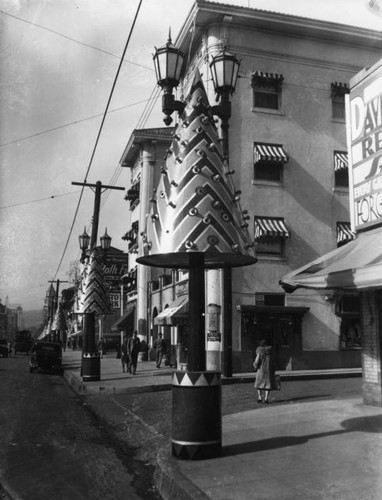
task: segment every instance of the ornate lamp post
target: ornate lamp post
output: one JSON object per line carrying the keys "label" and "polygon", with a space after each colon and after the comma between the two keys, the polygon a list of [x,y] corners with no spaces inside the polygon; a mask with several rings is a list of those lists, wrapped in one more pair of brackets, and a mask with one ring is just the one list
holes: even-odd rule
{"label": "ornate lamp post", "polygon": [[[229,173],[229,141],[228,137],[229,119],[231,116],[231,103],[228,96],[233,94],[236,88],[237,81],[240,64],[236,56],[229,53],[225,47],[217,55],[212,57],[210,65],[214,88],[218,98],[220,97],[220,105],[212,107],[212,112],[221,119],[222,143],[224,159],[227,169]],[[223,340],[223,374],[228,377],[232,376],[232,275],[231,268],[223,268],[223,309],[224,313]]]}
{"label": "ornate lamp post", "polygon": [[[124,190],[124,187],[110,186],[102,185],[101,181],[98,181],[94,184],[86,183],[72,182],[73,185],[85,186],[94,189],[95,194],[93,215],[92,230],[90,239],[88,272],[85,281],[85,287],[81,314],[83,314],[83,336],[82,357],[81,374],[84,381],[96,381],[100,380],[100,361],[95,340],[95,316],[109,313],[110,307],[103,282],[103,273],[98,263],[98,257],[96,254],[96,247],[102,189]],[[82,251],[82,263],[86,258],[86,253],[89,243],[89,236],[85,231],[79,238],[80,247]],[[111,239],[106,230],[104,235],[101,239],[101,246],[105,252],[110,247]]]}
{"label": "ornate lamp post", "polygon": [[90,240],[90,236],[88,235],[86,231],[86,227],[84,227],[84,234],[83,232],[80,236],[79,234],[79,245],[82,252],[81,259],[80,258],[81,263],[84,263],[86,258],[86,252],[88,248]]}
{"label": "ornate lamp post", "polygon": [[104,259],[105,260],[106,259],[107,251],[110,249],[111,245],[112,238],[107,234],[107,230],[105,227],[105,232],[103,236],[101,237],[100,238],[101,248],[103,249]]}
{"label": "ornate lamp post", "polygon": [[212,113],[218,116],[222,121],[221,127],[222,131],[222,138],[223,150],[227,162],[228,160],[228,127],[229,129],[228,121],[231,116],[231,103],[229,100],[229,95],[235,92],[240,63],[236,56],[228,52],[226,46],[216,56],[212,56],[212,59],[210,63],[210,68],[212,76],[214,88],[217,95],[221,100],[219,105],[212,107]]}
{"label": "ornate lamp post", "polygon": [[250,265],[257,262],[251,250],[243,214],[238,204],[238,197],[231,182],[227,182],[228,172],[225,159],[228,147],[223,151],[215,124],[214,114],[227,122],[231,112],[228,95],[233,92],[238,70],[238,60],[225,50],[214,58],[211,64],[217,78],[216,89],[222,101],[221,105],[211,108],[199,72],[196,71],[189,95],[184,102],[175,101],[171,91],[179,84],[182,54],[168,39],[167,45],[157,50],[154,59],[158,83],[164,90],[162,105],[166,124],[171,124],[171,115],[175,110],[180,114],[180,120],[166,158],[166,165],[161,168],[162,176],[151,200],[150,215],[141,234],[143,241],[143,255],[137,259],[137,263],[156,267],[189,269],[189,283],[188,370],[173,372],[173,419],[172,451],[174,456],[187,459],[208,458],[221,454],[221,370],[206,370],[204,310],[205,303],[205,269],[220,269]]}
{"label": "ornate lamp post", "polygon": [[159,86],[163,89],[164,93],[162,97],[162,110],[165,115],[164,122],[168,127],[171,124],[173,120],[170,115],[175,111],[182,112],[185,105],[183,102],[175,100],[172,92],[179,84],[182,69],[184,60],[184,56],[182,52],[172,44],[171,35],[169,32],[169,37],[166,44],[158,49],[157,48],[153,58],[157,81]]}

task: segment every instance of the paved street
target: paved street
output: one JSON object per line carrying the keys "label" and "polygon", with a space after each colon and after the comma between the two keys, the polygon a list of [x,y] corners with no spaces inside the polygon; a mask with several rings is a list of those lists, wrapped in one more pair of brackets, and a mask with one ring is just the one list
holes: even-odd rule
{"label": "paved street", "polygon": [[42,499],[56,497],[66,500],[94,498],[127,499],[143,498],[148,500],[158,498],[153,491],[152,474],[155,467],[155,482],[165,500],[200,499],[226,500],[230,499],[289,500],[301,499],[364,500],[379,499],[381,434],[381,409],[361,405],[362,379],[358,376],[305,380],[282,380],[282,391],[272,393],[270,405],[258,405],[251,381],[222,385],[223,437],[223,456],[216,459],[193,461],[170,459],[172,392],[169,388],[170,370],[154,370],[150,363],[139,363],[136,377],[123,373],[114,353],[101,360],[102,381],[88,384],[85,395],[76,395],[66,382],[70,373],[78,377],[79,352],[68,352],[63,355],[66,368],[65,377],[49,374],[29,374],[25,356],[0,360],[2,395],[6,394],[6,402],[1,409],[0,462],[1,482],[14,499]]}
{"label": "paved street", "polygon": [[151,468],[135,459],[134,450],[124,441],[116,440],[112,429],[95,414],[85,400],[74,393],[60,374],[44,373],[29,373],[27,356],[21,354],[10,358],[0,358],[0,392],[1,396],[0,413],[0,499],[10,498],[24,500],[78,500],[99,499],[106,500],[131,499],[158,499],[151,486]]}

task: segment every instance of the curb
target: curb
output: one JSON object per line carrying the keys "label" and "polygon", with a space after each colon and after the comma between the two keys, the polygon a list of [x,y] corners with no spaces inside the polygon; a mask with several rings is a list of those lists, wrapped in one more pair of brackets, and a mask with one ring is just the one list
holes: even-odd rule
{"label": "curb", "polygon": [[[172,383],[150,384],[137,386],[123,387],[118,387],[101,381],[94,385],[85,384],[80,377],[72,371],[64,369],[64,377],[76,393],[83,395],[89,394],[104,395],[112,395],[117,393],[132,394],[145,393],[152,392],[167,391],[172,389]],[[340,378],[362,377],[362,371],[359,369],[354,370],[323,371],[319,372],[301,372],[303,373],[294,372],[290,374],[283,372],[280,376],[282,381],[312,380]],[[251,375],[228,377],[222,377],[222,385],[231,385],[239,383],[254,383],[255,379],[255,374]]]}
{"label": "curb", "polygon": [[208,496],[182,473],[177,466],[176,461],[171,456],[170,445],[166,445],[157,452],[157,463],[154,476],[154,483],[163,500],[210,500],[210,497]]}
{"label": "curb", "polygon": [[103,385],[101,380],[97,385],[91,386],[81,380],[77,375],[70,371],[64,370],[64,377],[65,379],[76,393],[82,395],[88,395],[93,394],[109,396],[117,393],[134,394],[152,392],[166,391],[171,389],[172,385],[168,383],[160,384],[152,384],[140,386],[125,387],[119,388],[113,385]]}

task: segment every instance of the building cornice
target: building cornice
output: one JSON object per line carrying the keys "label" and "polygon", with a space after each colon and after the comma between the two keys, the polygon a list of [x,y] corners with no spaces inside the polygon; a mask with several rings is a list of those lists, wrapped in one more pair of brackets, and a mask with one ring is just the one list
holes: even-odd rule
{"label": "building cornice", "polygon": [[[317,39],[378,49],[382,48],[382,32],[348,25],[263,10],[217,3],[204,0],[196,0],[177,37],[175,44],[183,50],[189,47],[192,38],[197,39],[205,28],[214,24],[239,25],[244,28],[275,32],[313,39]],[[192,33],[194,24],[196,33]]]}
{"label": "building cornice", "polygon": [[132,133],[119,162],[121,167],[132,167],[143,144],[147,144],[153,142],[170,142],[174,131],[174,127],[160,127],[158,128],[135,129]]}

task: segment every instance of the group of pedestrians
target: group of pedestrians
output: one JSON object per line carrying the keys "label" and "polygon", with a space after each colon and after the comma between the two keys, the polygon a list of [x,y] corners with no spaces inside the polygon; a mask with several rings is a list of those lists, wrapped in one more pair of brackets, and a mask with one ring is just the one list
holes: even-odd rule
{"label": "group of pedestrians", "polygon": [[138,356],[140,349],[141,343],[136,330],[132,335],[128,337],[124,337],[121,349],[122,350],[121,357],[123,373],[125,373],[125,368],[128,373],[135,375],[137,366]]}
{"label": "group of pedestrians", "polygon": [[[272,348],[266,340],[262,338],[256,350],[256,354],[253,366],[256,376],[254,386],[257,391],[258,398],[257,403],[269,404],[269,395],[270,391],[280,389],[275,372],[275,366],[272,353]],[[141,342],[136,331],[129,337],[125,336],[121,348],[121,360],[123,373],[127,372],[133,375],[136,375],[138,356],[141,346]],[[157,338],[153,344],[153,347],[156,351],[156,367],[160,368],[162,363],[163,357],[167,350],[166,342],[161,333],[159,333]]]}
{"label": "group of pedestrians", "polygon": [[[136,373],[138,357],[141,347],[141,342],[136,331],[134,331],[132,335],[124,337],[121,348],[121,355],[122,369],[123,373],[128,373],[135,375]],[[162,363],[163,357],[167,350],[167,345],[162,333],[159,333],[157,338],[153,344],[153,346],[156,351],[156,367],[160,368]]]}

